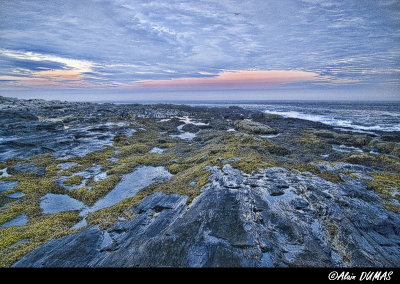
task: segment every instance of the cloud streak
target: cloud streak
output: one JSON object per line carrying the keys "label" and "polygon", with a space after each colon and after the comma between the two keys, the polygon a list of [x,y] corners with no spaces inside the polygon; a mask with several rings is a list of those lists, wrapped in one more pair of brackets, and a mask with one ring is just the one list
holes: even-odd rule
{"label": "cloud streak", "polygon": [[[19,76],[0,76],[0,81],[4,81],[13,82],[14,86],[41,88],[68,87],[86,87],[91,85],[84,81],[88,78],[95,79],[99,79],[101,78],[91,75],[86,75],[90,73],[96,73],[93,69],[94,63],[87,60],[80,60],[67,58],[51,55],[32,52],[16,51],[12,50],[2,49],[0,51],[0,55],[10,58],[25,61],[32,61],[41,63],[52,62],[61,64],[64,68],[62,69],[47,69],[42,66],[43,71],[34,71],[25,69],[23,74]],[[16,69],[13,74],[18,73]]]}
{"label": "cloud streak", "polygon": [[238,70],[236,71],[224,71],[213,77],[193,78],[178,78],[166,80],[144,80],[136,82],[133,87],[146,88],[154,89],[158,88],[163,89],[191,89],[214,88],[234,89],[241,88],[250,88],[275,87],[282,84],[315,81],[319,79],[318,73],[293,70],[272,70],[268,71],[260,70]]}
{"label": "cloud streak", "polygon": [[90,61],[86,60],[81,60],[65,58],[57,56],[51,55],[32,52],[27,52],[15,50],[0,49],[0,55],[20,60],[24,60],[42,62],[46,62],[46,61],[59,63],[63,64],[67,68],[75,70],[81,73],[93,72],[93,67],[94,63]]}

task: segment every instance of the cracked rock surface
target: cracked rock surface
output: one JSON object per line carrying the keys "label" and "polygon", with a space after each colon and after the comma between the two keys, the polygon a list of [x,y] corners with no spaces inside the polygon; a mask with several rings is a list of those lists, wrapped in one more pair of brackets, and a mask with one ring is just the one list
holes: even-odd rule
{"label": "cracked rock surface", "polygon": [[397,266],[400,262],[400,218],[398,214],[383,209],[375,192],[368,189],[364,181],[343,176],[344,182],[339,184],[332,183],[314,175],[297,172],[278,167],[258,170],[247,174],[226,164],[222,167],[208,167],[212,173],[209,184],[204,187],[201,194],[188,206],[186,195],[155,193],[143,199],[132,211],[138,217],[129,221],[121,221],[105,231],[93,226],[72,235],[50,241],[23,257],[13,267],[220,267],[246,267],[329,266],[379,266],[386,267]]}

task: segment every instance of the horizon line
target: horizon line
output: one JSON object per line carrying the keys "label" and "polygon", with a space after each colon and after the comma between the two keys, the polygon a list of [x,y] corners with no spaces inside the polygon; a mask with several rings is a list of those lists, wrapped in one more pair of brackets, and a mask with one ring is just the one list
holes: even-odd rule
{"label": "horizon line", "polygon": [[21,98],[9,96],[0,93],[0,97],[3,97],[21,100],[34,100],[55,101],[80,102],[103,103],[109,103],[120,104],[134,102],[139,103],[161,103],[159,104],[170,102],[168,103],[173,103],[177,102],[182,103],[214,103],[218,104],[235,103],[240,103],[244,104],[249,103],[272,102],[327,102],[338,103],[342,102],[351,103],[389,103],[391,102],[396,103],[400,103],[400,99],[398,100],[387,100],[365,99],[360,100],[352,99],[235,99],[235,98],[227,100],[228,99],[144,99],[106,100],[101,99],[83,100],[54,99],[36,98]]}

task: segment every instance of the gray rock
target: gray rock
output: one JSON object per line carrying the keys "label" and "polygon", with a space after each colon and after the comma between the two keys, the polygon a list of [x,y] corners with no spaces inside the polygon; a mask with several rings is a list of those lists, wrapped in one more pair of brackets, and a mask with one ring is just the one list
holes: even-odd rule
{"label": "gray rock", "polygon": [[205,155],[201,157],[198,161],[200,163],[201,163],[207,160],[209,157],[208,155]]}
{"label": "gray rock", "polygon": [[62,163],[58,164],[58,167],[63,170],[65,170],[71,168],[73,166],[77,165],[77,163],[73,162],[65,162],[67,163]]}
{"label": "gray rock", "polygon": [[35,163],[32,162],[24,163],[21,162],[14,165],[14,166],[9,168],[9,172],[12,174],[18,173],[29,174],[33,174],[40,177],[45,175],[45,167],[37,167]]}
{"label": "gray rock", "polygon": [[322,170],[331,172],[336,173],[351,171],[363,173],[373,173],[374,171],[370,168],[365,166],[352,164],[340,162],[332,163],[326,162],[322,162],[320,163],[314,163],[312,164],[316,166]]}
{"label": "gray rock", "polygon": [[302,210],[306,209],[309,205],[308,201],[304,199],[298,198],[296,199],[295,199],[291,201],[291,205],[296,209],[298,210]]}
{"label": "gray rock", "polygon": [[7,120],[21,120],[34,121],[38,120],[38,118],[32,114],[28,112],[24,111],[3,110],[2,110],[0,112],[0,120],[4,121]]}
{"label": "gray rock", "polygon": [[[169,195],[159,192],[145,198],[131,211],[138,217],[128,221],[120,221],[106,231],[94,228],[88,228],[76,234],[48,242],[27,255],[14,265],[18,267],[66,267],[70,266],[91,267],[239,267],[330,266],[352,267],[357,266],[397,266],[400,262],[400,252],[397,247],[400,240],[400,216],[384,209],[379,198],[374,192],[366,190],[365,184],[350,179],[340,184],[334,184],[314,175],[306,176],[290,172],[282,168],[270,168],[248,175],[226,164],[222,170],[217,167],[207,167],[212,172],[210,183],[203,188],[201,193],[190,206],[186,205],[187,197],[175,194]],[[278,196],[270,196],[270,188],[280,189],[285,193]],[[247,184],[256,177],[260,185],[252,187]],[[330,194],[332,198],[324,198],[325,194]]]}
{"label": "gray rock", "polygon": [[[71,176],[62,176],[59,178],[55,180],[55,183],[67,190],[71,190],[80,188],[86,185],[89,179],[93,178],[93,181],[96,182],[103,180],[107,178],[107,172],[103,171],[102,170],[102,166],[98,165],[91,167],[79,172],[74,173],[73,176],[81,176],[83,179],[80,184],[69,185],[65,185],[65,181]],[[88,190],[90,191],[92,187],[88,186]],[[63,163],[66,164],[68,163]]]}
{"label": "gray rock", "polygon": [[71,157],[79,157],[84,156],[94,151],[101,150],[107,145],[111,145],[116,134],[122,134],[131,136],[136,130],[127,128],[129,126],[127,122],[109,122],[107,116],[101,116],[89,117],[92,115],[88,111],[88,105],[83,104],[79,107],[73,103],[68,103],[64,104],[69,108],[70,115],[52,112],[50,115],[46,106],[40,105],[35,106],[35,102],[29,102],[31,109],[42,116],[52,116],[54,117],[39,121],[36,116],[31,115],[25,112],[8,112],[6,116],[0,109],[0,119],[2,123],[0,127],[0,160],[5,160],[12,157],[25,158],[35,155],[49,153],[61,159],[67,159]]}
{"label": "gray rock", "polygon": [[83,218],[83,219],[71,227],[70,229],[73,230],[79,229],[87,226],[87,223],[86,218]]}
{"label": "gray rock", "polygon": [[107,172],[102,172],[98,174],[93,177],[93,181],[96,182],[98,182],[107,178]]}
{"label": "gray rock", "polygon": [[104,208],[109,207],[127,198],[135,196],[140,190],[152,184],[156,183],[163,182],[170,179],[173,175],[167,171],[164,167],[140,166],[130,173],[123,176],[121,181],[117,184],[115,188],[109,192],[103,197],[98,200],[93,206],[85,208],[81,213],[81,216],[85,216],[88,214]]}
{"label": "gray rock", "polygon": [[29,239],[25,239],[27,238],[20,240],[14,243],[9,247],[12,248],[13,248],[21,244],[25,243],[29,241]]}
{"label": "gray rock", "polygon": [[272,187],[268,189],[270,195],[273,196],[279,196],[284,194],[284,191],[280,188],[276,186]]}
{"label": "gray rock", "polygon": [[148,153],[162,154],[166,149],[158,148],[159,147],[155,147],[151,149]]}
{"label": "gray rock", "polygon": [[16,267],[94,267],[98,266],[105,267],[109,266],[114,267],[132,266],[130,257],[134,256],[143,239],[148,239],[157,235],[165,229],[170,223],[174,221],[184,208],[188,197],[174,194],[172,195],[166,195],[162,193],[155,193],[142,201],[138,206],[133,209],[133,212],[140,214],[137,218],[131,221],[122,222],[118,223],[113,227],[106,231],[99,230],[98,228],[89,228],[73,235],[53,240],[45,244],[36,251],[31,252],[13,266]]}
{"label": "gray rock", "polygon": [[16,199],[18,199],[26,195],[22,192],[17,192],[10,194],[6,195],[6,197]]}
{"label": "gray rock", "polygon": [[[83,179],[80,184],[68,185],[68,186],[64,184],[65,182],[69,177],[67,176],[61,176],[61,177],[55,180],[54,182],[61,187],[62,187],[67,190],[71,190],[80,188],[86,185],[86,184],[88,180],[89,179],[85,178]],[[80,174],[77,173],[72,176],[78,175],[84,177]]]}
{"label": "gray rock", "polygon": [[197,136],[196,135],[195,133],[187,132],[182,132],[181,134],[173,135],[169,135],[172,137],[181,138],[179,139],[190,141]]}
{"label": "gray rock", "polygon": [[277,132],[276,130],[269,126],[258,122],[247,119],[243,120],[238,120],[234,122],[234,126],[240,129],[241,130],[257,134],[276,134]]}
{"label": "gray rock", "polygon": [[13,189],[15,187],[18,185],[18,182],[14,181],[0,181],[0,192],[1,192]]}
{"label": "gray rock", "polygon": [[22,214],[2,224],[0,227],[4,228],[14,226],[23,226],[27,224],[28,222],[28,216],[26,214]]}
{"label": "gray rock", "polygon": [[[16,263],[13,267],[87,267],[89,262],[94,259],[104,256],[105,252],[100,252],[99,248],[103,240],[104,233],[98,229],[94,228],[90,228],[90,229],[82,231],[75,235],[71,235],[63,238],[52,240],[41,247],[42,249],[35,253],[31,253],[21,260]],[[50,255],[53,257],[47,258],[46,256]]]}
{"label": "gray rock", "polygon": [[83,209],[85,206],[83,203],[75,199],[63,194],[54,194],[48,193],[40,199],[40,206],[43,211],[44,214],[53,214],[61,212],[79,210]]}

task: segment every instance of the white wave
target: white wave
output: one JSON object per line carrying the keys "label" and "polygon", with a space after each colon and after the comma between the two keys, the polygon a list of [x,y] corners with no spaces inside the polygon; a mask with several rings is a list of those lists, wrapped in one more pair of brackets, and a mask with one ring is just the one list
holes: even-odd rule
{"label": "white wave", "polygon": [[376,135],[376,133],[374,132],[362,130],[354,129],[343,128],[339,127],[335,127],[334,129],[338,130],[351,132],[358,133],[369,134]]}
{"label": "white wave", "polygon": [[340,145],[332,145],[332,149],[339,152],[349,153],[352,152],[363,152],[363,150],[359,148],[350,146]]}
{"label": "white wave", "polygon": [[381,125],[367,126],[354,124],[351,120],[344,120],[338,119],[331,117],[320,115],[307,114],[295,111],[272,111],[266,110],[265,113],[280,115],[284,117],[290,118],[294,118],[318,122],[333,126],[350,128],[354,129],[370,131],[389,131],[387,132],[396,131],[400,131],[400,124],[396,124],[391,126],[384,125],[386,126]]}

